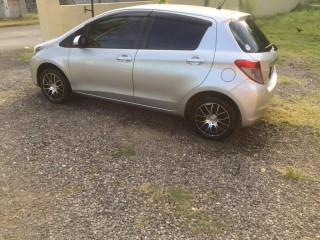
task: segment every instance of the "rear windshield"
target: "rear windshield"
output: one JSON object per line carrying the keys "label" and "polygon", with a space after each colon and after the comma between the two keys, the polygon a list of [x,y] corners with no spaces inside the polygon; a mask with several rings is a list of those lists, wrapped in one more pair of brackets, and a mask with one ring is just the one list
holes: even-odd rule
{"label": "rear windshield", "polygon": [[267,52],[271,50],[270,43],[269,41],[263,33],[254,22],[252,19],[248,19],[244,20],[230,23],[230,28],[233,35],[241,49],[245,52],[252,53]]}

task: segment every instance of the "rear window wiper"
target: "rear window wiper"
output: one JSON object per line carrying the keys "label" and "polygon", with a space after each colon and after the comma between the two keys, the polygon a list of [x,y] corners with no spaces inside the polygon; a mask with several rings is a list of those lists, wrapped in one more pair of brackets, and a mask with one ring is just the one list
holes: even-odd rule
{"label": "rear window wiper", "polygon": [[278,47],[274,44],[272,43],[268,45],[263,49],[266,49],[272,47],[273,47],[273,48],[276,52],[278,49]]}

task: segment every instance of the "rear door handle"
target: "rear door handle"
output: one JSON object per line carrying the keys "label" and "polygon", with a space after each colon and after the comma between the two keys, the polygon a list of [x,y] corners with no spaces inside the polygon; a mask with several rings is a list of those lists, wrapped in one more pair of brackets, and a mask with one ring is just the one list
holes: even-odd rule
{"label": "rear door handle", "polygon": [[128,55],[124,54],[121,55],[120,54],[117,58],[117,61],[122,62],[130,62],[132,59],[132,57]]}
{"label": "rear door handle", "polygon": [[193,65],[199,65],[205,63],[205,58],[200,56],[191,56],[193,57],[188,57],[186,60],[187,63]]}

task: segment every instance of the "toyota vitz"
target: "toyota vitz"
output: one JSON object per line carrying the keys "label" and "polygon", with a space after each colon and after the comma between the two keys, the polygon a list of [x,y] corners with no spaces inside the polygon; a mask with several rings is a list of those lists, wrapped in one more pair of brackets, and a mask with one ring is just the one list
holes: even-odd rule
{"label": "toyota vitz", "polygon": [[269,41],[247,13],[203,7],[164,4],[138,6],[115,10],[100,15],[83,23],[60,37],[36,46],[30,63],[33,82],[38,85],[49,100],[55,103],[65,102],[72,93],[104,99],[170,113],[188,118],[197,132],[203,137],[215,140],[223,139],[230,135],[239,123],[243,126],[250,126],[263,115],[274,94],[277,83],[277,74],[274,64],[277,58],[276,47]]}

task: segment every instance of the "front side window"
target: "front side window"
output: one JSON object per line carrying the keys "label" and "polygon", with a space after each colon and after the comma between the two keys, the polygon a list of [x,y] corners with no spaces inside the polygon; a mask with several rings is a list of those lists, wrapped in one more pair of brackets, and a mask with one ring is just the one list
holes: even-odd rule
{"label": "front side window", "polygon": [[148,49],[165,50],[193,50],[197,49],[204,35],[208,28],[208,26],[190,22],[186,22],[177,20],[169,19],[163,19],[159,18],[155,20],[149,40],[147,47]]}
{"label": "front side window", "polygon": [[116,18],[110,18],[99,20],[93,23],[86,27],[87,31],[85,38],[85,47],[90,48],[100,48],[123,49],[129,49],[134,48],[135,41],[137,40],[137,36],[142,32],[142,17],[118,17]]}

